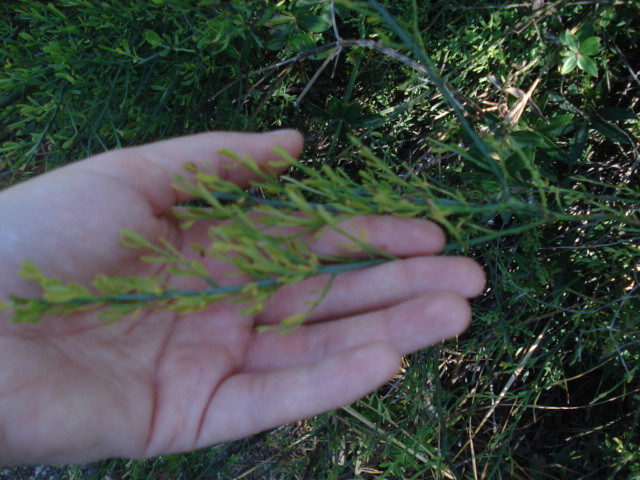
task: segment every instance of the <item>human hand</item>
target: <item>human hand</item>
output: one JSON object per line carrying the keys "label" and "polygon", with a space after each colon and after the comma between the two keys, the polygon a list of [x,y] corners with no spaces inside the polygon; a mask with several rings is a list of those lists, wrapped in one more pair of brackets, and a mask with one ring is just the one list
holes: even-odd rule
{"label": "human hand", "polygon": [[[427,221],[379,216],[354,218],[340,224],[348,232],[366,232],[370,244],[401,258],[369,269],[341,274],[307,323],[292,333],[256,332],[255,326],[277,324],[284,317],[305,310],[305,301],[328,280],[319,276],[282,288],[260,315],[240,316],[241,306],[219,302],[200,312],[182,315],[169,311],[154,311],[107,326],[97,320],[97,312],[47,318],[38,325],[15,325],[0,317],[0,464],[86,462],[109,457],[146,457],[191,450],[234,439],[327,411],[355,400],[386,382],[397,371],[402,356],[457,334],[466,328],[471,314],[466,299],[482,292],[485,277],[475,262],[462,258],[433,256],[444,246],[444,235],[437,226]],[[255,175],[242,167],[224,168],[234,162],[217,152],[224,148],[264,165],[279,158],[271,151],[279,145],[295,156],[302,150],[302,139],[297,132],[285,131],[274,134],[206,133],[98,155],[0,192],[0,302],[10,295],[39,297],[39,286],[16,277],[22,261],[33,261],[47,276],[87,284],[97,275],[142,276],[157,274],[160,266],[141,262],[138,251],[121,246],[120,231],[127,228],[153,241],[164,236],[189,256],[189,245],[205,238],[208,223],[183,231],[174,215],[174,205],[188,198],[171,187],[174,174],[182,174],[185,162],[212,165],[221,176],[245,186]],[[344,238],[333,232],[315,239],[310,246],[318,251],[344,254]],[[191,280],[164,275],[169,282],[188,288]],[[226,282],[222,266],[210,274],[222,284]]]}

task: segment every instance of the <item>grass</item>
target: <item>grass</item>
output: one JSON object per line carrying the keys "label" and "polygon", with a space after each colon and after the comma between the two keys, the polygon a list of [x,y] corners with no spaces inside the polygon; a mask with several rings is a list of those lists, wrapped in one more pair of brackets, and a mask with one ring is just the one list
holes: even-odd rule
{"label": "grass", "polygon": [[[401,374],[374,394],[343,409],[238,442],[144,462],[110,461],[86,467],[63,467],[66,478],[288,478],[623,479],[640,477],[639,281],[638,174],[640,42],[635,22],[640,2],[543,2],[541,8],[500,2],[335,2],[335,28],[342,39],[370,39],[430,69],[431,77],[402,59],[371,48],[346,48],[311,82],[332,48],[271,69],[274,64],[337,41],[329,2],[199,2],[91,2],[67,0],[52,4],[30,1],[0,3],[2,70],[0,74],[0,185],[6,186],[99,151],[207,129],[267,130],[280,127],[299,127],[307,138],[306,165],[341,167],[357,180],[364,163],[356,143],[363,144],[397,174],[427,182],[438,198],[429,214],[449,230],[453,253],[471,256],[483,263],[489,279],[487,293],[475,302],[472,327],[462,337],[408,356]],[[448,209],[445,200],[456,200],[462,208]]]}

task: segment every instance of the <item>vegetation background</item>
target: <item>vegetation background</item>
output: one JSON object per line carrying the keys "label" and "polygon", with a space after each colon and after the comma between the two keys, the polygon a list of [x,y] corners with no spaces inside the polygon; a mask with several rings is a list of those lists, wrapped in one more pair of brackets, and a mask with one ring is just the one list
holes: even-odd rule
{"label": "vegetation background", "polygon": [[343,169],[365,189],[374,187],[377,172],[365,163],[358,145],[364,145],[401,179],[419,179],[431,188],[426,214],[450,231],[451,253],[472,256],[484,265],[489,278],[487,293],[475,302],[473,323],[466,335],[407,357],[402,371],[386,386],[365,399],[337,411],[240,441],[196,452],[142,461],[112,460],[89,466],[5,470],[7,478],[50,475],[71,479],[241,479],[430,479],[617,479],[640,478],[640,395],[639,208],[640,68],[639,1],[528,1],[521,3],[455,0],[413,1],[164,1],[21,0],[0,2],[0,187],[5,187],[97,152],[215,128],[256,132],[290,126],[301,130],[306,138],[305,165]]}

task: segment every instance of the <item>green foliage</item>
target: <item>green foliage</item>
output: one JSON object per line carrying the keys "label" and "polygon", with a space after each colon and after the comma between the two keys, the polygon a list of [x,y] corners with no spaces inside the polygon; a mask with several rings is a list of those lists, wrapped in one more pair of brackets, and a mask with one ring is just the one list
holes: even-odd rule
{"label": "green foliage", "polygon": [[[103,471],[130,478],[153,478],[158,471],[187,478],[268,478],[630,478],[638,472],[639,348],[639,228],[637,60],[639,2],[543,2],[539,8],[484,2],[336,2],[333,18],[329,2],[88,2],[68,0],[51,5],[33,1],[1,3],[3,66],[0,81],[2,178],[5,184],[98,151],[211,128],[266,129],[285,125],[300,128],[308,139],[307,152],[279,181],[260,181],[247,193],[201,171],[195,184],[176,181],[203,201],[185,213],[185,224],[209,217],[231,219],[225,228],[212,232],[211,244],[195,247],[248,275],[229,295],[255,309],[279,285],[321,272],[327,259],[313,258],[299,238],[273,237],[275,225],[294,225],[304,232],[364,212],[433,218],[446,229],[451,240],[447,253],[468,255],[482,262],[489,278],[487,294],[475,302],[472,329],[454,341],[408,356],[401,374],[376,393],[346,409],[250,439],[185,456],[104,466]],[[169,262],[174,272],[198,278],[203,288],[186,295],[155,279],[97,279],[93,286],[62,285],[28,265],[24,272],[42,283],[47,299],[15,301],[23,321],[36,321],[49,308],[69,309],[80,296],[110,308],[111,321],[142,308],[200,308],[217,298],[206,271],[176,255],[169,245],[155,246],[129,232],[125,242],[149,249],[149,260]],[[318,73],[336,45],[334,26],[342,38],[374,40],[390,50],[346,46]],[[247,220],[248,211],[261,211],[261,222]],[[364,264],[339,263],[332,267],[363,268]],[[120,295],[153,295],[149,298],[116,298]],[[367,261],[386,261],[377,251]],[[247,242],[230,242],[241,231]],[[286,245],[287,255],[275,253],[279,245]],[[293,328],[305,316],[288,320]]]}
{"label": "green foliage", "polygon": [[281,4],[276,7],[268,7],[274,13],[269,21],[269,25],[273,30],[269,36],[266,45],[269,50],[277,50],[286,49],[293,53],[312,49],[316,47],[316,37],[312,34],[323,32],[331,28],[327,2],[310,3],[293,1],[290,5],[285,6]]}
{"label": "green foliage", "polygon": [[[386,253],[373,250],[363,238],[347,234],[339,227],[339,221],[362,215],[387,214],[404,217],[422,216],[436,220],[448,228],[451,236],[459,240],[457,248],[468,247],[498,237],[482,225],[487,216],[527,213],[527,224],[518,225],[517,230],[523,232],[549,222],[580,222],[586,219],[595,224],[603,222],[634,228],[640,225],[636,216],[606,208],[597,201],[590,202],[590,215],[567,215],[566,196],[571,194],[560,189],[519,192],[517,197],[505,197],[496,183],[495,201],[489,204],[478,199],[457,197],[454,192],[434,188],[420,176],[401,176],[363,146],[361,152],[366,161],[360,181],[352,180],[342,168],[316,170],[285,156],[283,160],[304,175],[297,179],[290,176],[274,179],[260,171],[251,158],[242,159],[227,151],[229,156],[262,176],[265,180],[253,183],[253,187],[279,200],[257,199],[234,184],[191,165],[185,167],[196,175],[193,183],[177,176],[176,187],[207,206],[191,207],[177,213],[184,219],[183,228],[189,228],[199,221],[225,220],[209,228],[210,245],[195,244],[190,247],[200,255],[230,265],[238,278],[251,279],[234,286],[219,286],[201,261],[189,260],[168,241],[160,239],[162,245],[156,245],[134,232],[123,230],[122,239],[125,246],[144,250],[152,254],[141,257],[144,262],[166,264],[168,272],[175,275],[200,278],[209,288],[198,290],[176,290],[157,277],[130,278],[98,276],[92,283],[93,292],[78,283],[63,284],[58,280],[45,277],[32,263],[24,263],[20,277],[40,283],[43,293],[41,299],[13,298],[8,307],[16,323],[36,323],[46,315],[69,314],[90,309],[101,309],[99,318],[110,323],[128,314],[136,315],[144,308],[168,309],[183,313],[200,310],[219,300],[249,303],[244,314],[258,314],[279,287],[321,274],[335,275],[353,268],[362,268],[378,263],[377,257],[388,257]],[[528,187],[531,181],[540,182],[539,175],[524,148],[543,144],[536,135],[511,135],[495,153],[502,156],[506,168],[505,175],[518,189]],[[341,232],[354,244],[352,248],[368,253],[369,261],[320,256],[310,251],[307,245],[309,239],[331,229]],[[283,329],[289,330],[306,319],[309,313],[281,320]],[[547,209],[547,197],[551,191],[555,198],[555,210]],[[521,168],[508,168],[514,155]],[[474,166],[483,166],[476,157]]]}
{"label": "green foliage", "polygon": [[596,63],[591,57],[600,52],[601,48],[599,37],[591,36],[581,41],[579,37],[580,32],[578,32],[578,36],[574,35],[570,30],[566,30],[560,37],[560,42],[567,49],[560,54],[565,58],[562,63],[561,74],[565,75],[573,71],[577,67],[594,77],[598,77],[597,67]]}
{"label": "green foliage", "polygon": [[208,100],[227,79],[239,76],[249,55],[262,45],[260,37],[250,33],[259,11],[256,5],[245,5],[239,1],[222,7],[216,2],[203,2],[201,8],[195,8],[191,2],[89,2],[82,0],[68,0],[54,4],[34,1],[3,3],[0,7],[3,18],[3,34],[0,45],[3,59],[3,74],[0,83],[0,109],[2,166],[23,175],[34,169],[35,159],[45,157],[48,165],[54,165],[104,150],[149,141],[181,132],[186,133],[209,128],[243,128],[242,123],[232,111],[221,112],[226,123],[216,124],[206,112],[213,110]]}

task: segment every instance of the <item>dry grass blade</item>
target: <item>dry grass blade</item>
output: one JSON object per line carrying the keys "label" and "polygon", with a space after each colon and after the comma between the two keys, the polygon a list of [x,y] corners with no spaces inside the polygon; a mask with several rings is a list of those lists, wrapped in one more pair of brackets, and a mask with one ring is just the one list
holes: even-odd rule
{"label": "dry grass blade", "polygon": [[524,370],[527,363],[535,352],[539,347],[547,331],[549,324],[547,324],[542,331],[536,338],[517,365],[515,370],[510,377],[496,398],[492,405],[481,420],[477,426],[473,429],[473,433],[459,451],[455,458],[457,458],[470,444],[482,429],[486,422],[490,419],[505,397],[513,384]]}
{"label": "dry grass blade", "polygon": [[[390,442],[405,451],[419,461],[425,464],[429,462],[428,456],[429,457],[433,458],[433,455],[424,447],[420,450],[424,453],[419,452],[414,449],[409,447],[405,444],[381,428],[374,424],[361,414],[349,406],[346,406],[341,409],[349,414],[385,440]],[[455,480],[457,477],[453,472],[445,467],[441,472],[447,479]]]}

